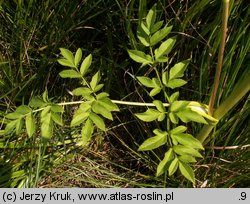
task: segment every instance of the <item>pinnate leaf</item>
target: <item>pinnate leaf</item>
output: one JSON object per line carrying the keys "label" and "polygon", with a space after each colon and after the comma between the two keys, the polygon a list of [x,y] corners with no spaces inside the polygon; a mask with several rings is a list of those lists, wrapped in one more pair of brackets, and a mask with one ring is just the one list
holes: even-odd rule
{"label": "pinnate leaf", "polygon": [[173,161],[171,163],[168,170],[169,170],[169,176],[173,175],[176,171],[178,168],[179,162],[178,157],[175,157]]}
{"label": "pinnate leaf", "polygon": [[174,151],[178,154],[181,155],[189,155],[201,158],[203,158],[202,156],[197,150],[190,147],[188,147],[181,145],[176,145],[174,146],[173,147]]}
{"label": "pinnate leaf", "polygon": [[173,80],[169,80],[166,85],[168,87],[172,89],[174,89],[182,86],[186,84],[187,82],[185,80],[181,79],[171,79]]}
{"label": "pinnate leaf", "polygon": [[81,74],[74,70],[64,70],[60,72],[59,75],[63,78],[81,78],[82,77]]}
{"label": "pinnate leaf", "polygon": [[176,114],[182,121],[186,123],[192,121],[200,123],[207,124],[207,122],[201,115],[196,112],[192,111],[193,110],[186,108],[188,109],[182,110],[181,111],[176,113]]}
{"label": "pinnate leaf", "polygon": [[32,137],[33,133],[34,134],[36,127],[35,120],[32,113],[31,112],[26,116],[26,120],[25,122],[27,133],[29,137]]}
{"label": "pinnate leaf", "polygon": [[141,77],[137,77],[137,78],[141,84],[149,88],[154,88],[155,86],[154,82],[148,77],[140,76]]}
{"label": "pinnate leaf", "polygon": [[178,142],[179,143],[185,146],[198,149],[202,149],[202,150],[204,149],[200,141],[193,137],[192,135],[184,133],[179,133],[177,134],[172,134],[171,136],[175,138]]}
{"label": "pinnate leaf", "polygon": [[128,50],[128,55],[129,53],[130,58],[139,63],[142,63],[144,65],[152,63],[152,59],[150,55],[146,55],[144,52],[136,50]]}
{"label": "pinnate leaf", "polygon": [[157,135],[150,138],[149,138],[142,143],[139,148],[138,151],[143,151],[152,150],[159,147],[160,146],[161,146],[165,144],[167,140],[167,135],[166,135],[160,134],[162,135]]}
{"label": "pinnate leaf", "polygon": [[80,61],[81,61],[82,57],[82,50],[79,48],[78,48],[75,55],[74,59],[74,63],[76,67],[78,66]]}
{"label": "pinnate leaf", "polygon": [[161,161],[160,162],[157,167],[156,177],[157,176],[159,176],[163,174],[166,168],[168,163],[173,160],[174,156],[174,153],[172,148],[170,148],[165,154],[163,160]]}
{"label": "pinnate leaf", "polygon": [[91,82],[90,83],[91,89],[94,90],[95,90],[96,87],[100,81],[101,77],[99,70],[92,78]]}
{"label": "pinnate leaf", "polygon": [[180,125],[182,126],[179,126],[175,128],[170,131],[171,134],[177,134],[185,132],[187,129],[187,127]]}
{"label": "pinnate leaf", "polygon": [[182,175],[193,183],[195,183],[195,178],[193,169],[187,164],[181,161],[179,161],[179,169]]}
{"label": "pinnate leaf", "polygon": [[159,116],[161,113],[160,111],[159,113],[159,111],[155,109],[151,109],[149,108],[148,110],[143,113],[139,113],[135,114],[139,119],[146,122],[150,122],[156,120]]}
{"label": "pinnate leaf", "polygon": [[156,60],[157,60],[166,55],[169,54],[173,47],[176,41],[176,37],[171,37],[173,38],[170,38],[163,42],[158,49],[155,50],[155,56]]}
{"label": "pinnate leaf", "polygon": [[165,38],[170,32],[172,28],[172,26],[169,26],[168,28],[167,24],[165,27],[159,30],[153,34],[153,35],[150,39],[150,45],[153,46]]}
{"label": "pinnate leaf", "polygon": [[185,61],[180,62],[174,65],[175,66],[170,69],[169,80],[170,80],[183,77],[185,69],[186,69],[189,63],[189,60],[185,60]]}
{"label": "pinnate leaf", "polygon": [[61,53],[63,57],[69,61],[70,63],[74,64],[74,57],[72,52],[67,49],[64,48],[60,48]]}
{"label": "pinnate leaf", "polygon": [[106,130],[105,124],[103,119],[99,116],[96,114],[92,112],[91,112],[89,116],[89,117],[97,127],[104,131]]}
{"label": "pinnate leaf", "polygon": [[85,145],[90,141],[92,134],[94,129],[92,121],[89,119],[88,118],[85,124],[82,129],[82,144]]}
{"label": "pinnate leaf", "polygon": [[86,76],[85,75],[87,72],[92,62],[92,56],[90,53],[83,61],[80,68],[80,74],[81,72],[82,76]]}

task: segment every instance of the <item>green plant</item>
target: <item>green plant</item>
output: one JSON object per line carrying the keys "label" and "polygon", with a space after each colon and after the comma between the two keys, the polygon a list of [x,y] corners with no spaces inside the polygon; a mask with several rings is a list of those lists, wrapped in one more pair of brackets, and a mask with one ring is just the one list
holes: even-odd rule
{"label": "green plant", "polygon": [[[149,138],[141,144],[138,150],[141,151],[152,150],[164,145],[165,145],[165,155],[158,165],[156,175],[159,176],[168,171],[169,176],[173,175],[179,167],[180,172],[189,180],[195,183],[194,173],[190,164],[197,162],[195,157],[202,158],[202,156],[198,151],[204,149],[202,145],[197,139],[187,132],[187,127],[179,123],[187,123],[191,121],[207,124],[214,124],[218,121],[207,114],[207,106],[197,102],[192,101],[178,100],[179,95],[179,91],[173,91],[187,83],[182,78],[190,60],[185,60],[176,64],[171,67],[171,61],[168,56],[174,46],[177,39],[176,36],[166,39],[172,28],[172,26],[165,25],[162,29],[163,21],[156,22],[156,5],[154,5],[148,13],[145,19],[141,21],[137,31],[137,36],[141,44],[147,48],[148,53],[137,50],[128,50],[129,56],[135,61],[142,64],[141,67],[148,65],[155,73],[155,77],[139,76],[136,77],[141,84],[147,88],[150,88],[149,96],[153,98],[157,95],[162,94],[163,100],[153,100],[153,103],[157,108],[149,108],[145,113],[137,113],[136,116],[141,120],[147,122],[157,121],[162,123],[161,129],[158,128],[153,131],[154,136]],[[164,105],[164,102],[168,103],[168,111]]]}
{"label": "green plant", "polygon": [[[139,147],[138,151],[152,150],[166,144],[166,152],[164,158],[158,165],[156,175],[159,176],[168,170],[170,176],[174,174],[178,168],[183,175],[189,180],[195,183],[194,173],[189,163],[197,162],[195,157],[202,158],[198,150],[203,150],[201,143],[190,134],[186,133],[187,127],[180,124],[180,120],[184,123],[192,121],[208,124],[208,122],[212,124],[218,122],[206,113],[207,106],[197,102],[191,101],[178,100],[179,92],[177,91],[171,94],[169,92],[186,84],[186,81],[182,79],[185,70],[189,63],[189,59],[175,64],[171,69],[168,56],[176,41],[176,36],[166,39],[172,28],[172,26],[165,25],[162,29],[163,21],[156,22],[156,5],[148,13],[145,21],[142,21],[138,28],[137,36],[143,46],[149,48],[149,55],[139,50],[128,50],[129,55],[133,60],[142,64],[142,67],[148,65],[151,69],[155,71],[156,77],[138,76],[137,78],[140,83],[146,87],[152,89],[149,94],[151,98],[163,92],[164,101],[158,100],[154,100],[152,104],[156,108],[149,108],[145,113],[137,113],[136,116],[143,121],[149,122],[157,120],[163,124],[161,129],[154,129],[155,136],[148,139]],[[73,90],[71,94],[81,97],[81,101],[55,104],[48,97],[47,91],[45,91],[42,97],[35,97],[30,101],[29,105],[21,105],[13,112],[6,115],[7,123],[3,134],[11,134],[14,130],[17,135],[21,133],[25,122],[26,132],[30,138],[36,130],[36,120],[34,116],[37,112],[41,112],[39,118],[41,129],[41,136],[47,141],[52,137],[54,123],[63,127],[63,122],[61,116],[63,110],[62,106],[76,104],[80,104],[78,109],[76,110],[70,123],[71,127],[82,125],[82,139],[79,144],[86,145],[89,141],[94,130],[94,124],[104,132],[106,129],[105,123],[102,117],[113,120],[111,112],[120,110],[114,102],[130,105],[134,103],[113,101],[109,98],[109,94],[105,92],[99,92],[104,86],[100,84],[101,76],[99,71],[89,78],[88,73],[92,60],[92,54],[89,55],[80,63],[82,59],[82,50],[78,49],[75,55],[67,49],[61,48],[61,53],[63,57],[57,61],[62,65],[71,68],[58,73],[63,78],[72,78],[80,80],[81,86]],[[159,48],[154,48],[159,44]],[[165,106],[169,106],[167,111]]]}
{"label": "green plant", "polygon": [[[170,32],[172,27],[167,25],[162,28],[163,21],[156,22],[156,7],[154,6],[149,12],[146,17],[139,20],[137,35],[140,42],[138,50],[133,45],[133,50],[128,51],[131,58],[142,65],[140,70],[143,70],[145,66],[149,67],[149,71],[143,76],[137,76],[136,78],[145,88],[150,89],[149,96],[153,99],[153,103],[144,103],[120,101],[110,99],[108,93],[103,92],[99,92],[103,85],[99,83],[101,79],[99,71],[91,77],[88,73],[92,59],[91,55],[87,56],[80,65],[82,54],[81,49],[78,49],[75,56],[68,50],[61,48],[62,59],[58,59],[59,63],[70,68],[59,73],[62,78],[75,78],[81,83],[81,87],[76,88],[71,92],[75,96],[80,97],[80,101],[57,103],[47,97],[49,92],[45,91],[42,97],[34,97],[28,105],[23,105],[19,107],[13,112],[6,115],[3,121],[6,125],[4,131],[0,131],[0,134],[9,135],[15,132],[15,134],[27,133],[30,138],[34,137],[34,133],[39,134],[36,127],[41,125],[41,136],[46,141],[52,139],[54,124],[67,128],[62,119],[63,107],[69,105],[80,104],[73,117],[70,123],[71,129],[81,125],[82,133],[82,138],[78,144],[85,144],[89,141],[94,129],[94,125],[105,132],[106,128],[103,118],[113,119],[111,112],[119,110],[116,104],[148,106],[157,108],[149,108],[146,112],[135,114],[140,120],[148,122],[157,121],[158,128],[153,130],[154,136],[148,139],[139,147],[139,151],[153,150],[160,146],[165,151],[165,155],[159,155],[162,159],[158,165],[156,175],[159,176],[164,173],[171,175],[179,168],[180,172],[190,181],[195,182],[194,173],[191,167],[192,163],[196,162],[196,157],[201,157],[200,150],[202,150],[202,140],[198,136],[199,141],[190,134],[190,130],[187,131],[188,124],[184,124],[193,121],[207,124],[204,128],[208,127],[208,133],[213,129],[215,124],[249,91],[249,73],[245,78],[235,89],[228,99],[214,112],[215,119],[208,114],[208,106],[197,102],[180,100],[178,88],[186,84],[186,82],[183,77],[190,60],[185,60],[175,64],[171,58],[169,58],[169,54],[177,41],[177,37],[166,38]],[[27,131],[22,131],[25,125]]]}
{"label": "green plant", "polygon": [[60,114],[63,112],[63,106],[72,104],[81,103],[79,107],[75,112],[70,125],[72,127],[79,125],[83,123],[82,132],[82,139],[80,144],[84,145],[88,143],[93,132],[94,128],[93,123],[99,128],[104,131],[106,130],[105,124],[103,118],[98,115],[111,120],[113,119],[111,112],[114,111],[119,111],[119,108],[108,98],[109,94],[105,92],[98,93],[103,86],[103,84],[99,84],[101,78],[99,70],[88,83],[86,76],[92,61],[92,54],[88,55],[82,62],[80,68],[79,65],[82,58],[82,50],[78,49],[74,57],[68,49],[61,48],[61,53],[64,58],[58,60],[58,62],[64,66],[71,67],[67,70],[64,70],[59,73],[62,78],[76,78],[80,80],[82,86],[75,89],[71,92],[76,96],[81,96],[83,101],[77,102],[61,103],[57,104],[53,103],[48,97],[47,91],[44,92],[42,97],[33,97],[28,105],[21,105],[13,112],[6,115],[7,123],[4,132],[5,135],[12,133],[14,130],[17,135],[21,133],[25,122],[26,132],[30,138],[36,130],[36,122],[34,114],[38,112],[42,112],[39,116],[41,129],[41,136],[46,140],[50,139],[53,134],[53,129],[54,123],[60,126],[63,126],[63,122]]}

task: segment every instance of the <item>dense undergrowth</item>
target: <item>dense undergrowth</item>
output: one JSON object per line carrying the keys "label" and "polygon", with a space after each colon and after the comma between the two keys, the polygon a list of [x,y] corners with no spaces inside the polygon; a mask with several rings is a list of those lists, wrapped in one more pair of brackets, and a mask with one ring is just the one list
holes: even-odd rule
{"label": "dense undergrowth", "polygon": [[[137,152],[139,145],[152,135],[152,131],[159,123],[151,124],[140,121],[132,114],[145,111],[144,107],[120,106],[120,112],[114,115],[114,120],[107,123],[107,132],[95,132],[91,143],[88,147],[76,146],[76,137],[79,132],[79,127],[69,128],[71,118],[77,105],[64,107],[68,113],[63,128],[55,127],[53,139],[45,145],[38,130],[31,139],[25,133],[17,135],[13,134],[7,136],[2,133],[6,122],[4,115],[12,111],[21,104],[27,104],[34,95],[41,95],[46,89],[54,101],[60,102],[73,100],[71,91],[77,86],[76,80],[63,80],[57,75],[63,69],[57,62],[60,52],[59,47],[65,47],[73,51],[81,47],[86,58],[92,52],[93,58],[91,74],[100,69],[105,91],[109,93],[112,99],[143,102],[151,101],[147,93],[134,79],[134,75],[150,74],[150,70],[140,69],[138,64],[129,59],[127,49],[142,49],[136,36],[137,25],[139,16],[144,16],[156,1],[131,1],[95,0],[69,1],[65,0],[27,1],[0,1],[0,128],[0,187],[192,187],[192,183],[186,180],[180,175],[155,177],[156,167],[164,152],[160,150],[152,152]],[[179,89],[183,100],[194,100],[208,104],[213,84],[220,41],[221,11],[221,1],[202,0],[198,1],[171,1],[157,0],[157,20],[163,20],[173,26],[170,36],[176,35],[178,40],[169,57],[173,64],[186,59],[191,60],[183,78],[189,83]],[[197,180],[196,187],[249,187],[250,175],[250,152],[249,95],[245,95],[241,101],[222,118],[210,135],[210,139],[205,145],[204,158],[193,166]],[[231,0],[224,60],[218,95],[215,105],[217,107],[228,97],[237,83],[250,74],[250,20],[250,8],[247,0],[239,1]],[[196,136],[203,126],[192,122],[188,127],[189,133]]]}

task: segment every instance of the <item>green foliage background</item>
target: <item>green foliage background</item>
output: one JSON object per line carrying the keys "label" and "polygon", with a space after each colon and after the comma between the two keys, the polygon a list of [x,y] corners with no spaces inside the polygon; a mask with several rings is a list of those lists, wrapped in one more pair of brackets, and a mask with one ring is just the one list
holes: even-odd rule
{"label": "green foliage background", "polygon": [[[138,64],[130,60],[126,50],[139,48],[138,40],[135,35],[137,27],[139,13],[146,14],[156,1],[137,1],[89,0],[85,1],[49,0],[42,1],[34,0],[29,1],[21,0],[6,1],[0,0],[0,128],[0,187],[34,187],[38,186],[57,187],[67,187],[71,186],[84,187],[189,187],[193,185],[185,180],[182,176],[154,178],[154,174],[158,163],[164,152],[160,149],[153,152],[137,152],[138,146],[149,137],[155,124],[142,123],[130,113],[144,112],[145,108],[131,107],[121,107],[121,113],[116,114],[113,121],[108,124],[106,133],[95,133],[93,142],[88,149],[75,146],[76,137],[80,131],[77,127],[71,131],[68,123],[77,106],[65,107],[70,117],[65,118],[66,122],[64,128],[58,128],[54,130],[55,135],[49,144],[41,140],[38,132],[30,139],[26,134],[3,136],[2,131],[5,125],[3,115],[13,110],[21,104],[27,104],[34,95],[41,95],[46,89],[54,101],[60,102],[72,100],[70,93],[78,84],[73,80],[66,80],[58,78],[58,73],[63,69],[57,62],[61,47],[66,47],[71,50],[81,47],[86,58],[91,52],[93,56],[92,69],[93,74],[100,69],[106,93],[110,93],[110,98],[146,102],[151,100],[131,76],[135,75],[143,75],[151,70],[140,69]],[[221,1],[204,0],[198,1],[173,1],[157,0],[158,18],[173,25],[171,36],[178,35],[174,50],[170,53],[173,64],[190,58],[191,60],[184,77],[188,84],[179,90],[185,100],[196,100],[204,103],[208,103],[214,76],[220,39],[221,7]],[[249,146],[250,142],[249,105],[249,94],[221,120],[214,131],[210,142],[206,144],[204,159],[194,166],[197,182],[197,187],[249,187],[250,175]],[[250,73],[250,7],[246,6],[249,0],[231,0],[228,34],[222,75],[216,107],[231,93],[235,84]],[[188,131],[194,136],[202,127],[196,124],[189,124]]]}

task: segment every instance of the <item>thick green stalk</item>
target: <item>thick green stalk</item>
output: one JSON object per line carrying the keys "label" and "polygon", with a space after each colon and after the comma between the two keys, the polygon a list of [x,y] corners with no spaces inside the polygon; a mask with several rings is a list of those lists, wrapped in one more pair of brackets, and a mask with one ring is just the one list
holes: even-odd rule
{"label": "thick green stalk", "polygon": [[218,60],[216,70],[215,79],[209,103],[208,113],[211,115],[213,115],[214,109],[214,105],[216,98],[220,81],[220,77],[222,69],[224,52],[225,48],[226,37],[227,31],[227,25],[229,13],[229,1],[231,0],[223,0],[223,8],[222,19],[221,38],[220,46],[218,56]]}
{"label": "thick green stalk", "polygon": [[[226,113],[227,113],[244,97],[250,90],[250,73],[248,73],[246,77],[237,84],[227,99],[216,109],[214,113],[214,117],[219,120],[223,117],[224,117]],[[201,142],[204,142],[214,127],[213,125],[205,125],[201,130],[197,137]]]}

